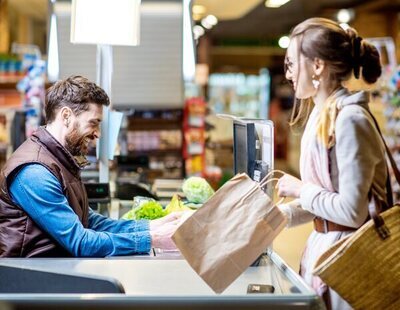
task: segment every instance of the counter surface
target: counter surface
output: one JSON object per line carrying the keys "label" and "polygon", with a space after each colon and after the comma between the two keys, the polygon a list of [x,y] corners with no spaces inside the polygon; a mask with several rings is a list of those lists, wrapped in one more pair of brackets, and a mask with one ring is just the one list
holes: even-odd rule
{"label": "counter surface", "polygon": [[[82,274],[92,276],[103,276],[118,279],[125,289],[126,294],[138,296],[145,295],[181,295],[185,296],[204,295],[216,295],[207,285],[193,270],[184,259],[154,259],[144,257],[136,258],[88,259],[1,259],[1,265],[21,267],[25,268],[67,274]],[[249,267],[231,286],[227,288],[223,295],[241,295],[246,294],[248,284],[272,284],[275,288],[275,294],[291,294],[295,292],[312,293],[301,283],[294,284],[277,268],[273,264],[269,258],[263,257],[258,267]]]}
{"label": "counter surface", "polygon": [[[78,304],[85,300],[91,300],[98,305],[104,305],[105,302],[116,307],[123,305],[141,305],[149,303],[155,306],[164,303],[175,305],[187,303],[205,306],[209,309],[220,306],[245,305],[249,310],[252,306],[268,305],[275,309],[286,309],[286,307],[300,309],[324,309],[320,300],[315,294],[303,281],[300,277],[283,262],[277,254],[271,251],[260,259],[258,266],[250,267],[220,295],[213,292],[201,278],[194,272],[186,261],[182,259],[175,253],[159,253],[154,255],[127,257],[118,257],[102,259],[69,258],[1,259],[0,265],[67,275],[86,275],[97,278],[112,278],[118,280],[125,289],[125,294],[0,294],[0,300],[7,301],[12,303],[28,305],[32,302],[42,306],[53,305],[57,302],[62,304],[74,302]],[[275,289],[274,294],[247,294],[247,288],[249,284],[266,284],[273,285]]]}

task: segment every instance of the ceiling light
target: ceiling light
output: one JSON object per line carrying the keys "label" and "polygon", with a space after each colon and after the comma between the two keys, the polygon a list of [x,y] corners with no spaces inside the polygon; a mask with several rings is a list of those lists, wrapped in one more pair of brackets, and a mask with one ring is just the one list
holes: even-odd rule
{"label": "ceiling light", "polygon": [[195,40],[196,40],[203,35],[204,35],[205,31],[204,28],[199,25],[195,25],[193,28],[193,32]]}
{"label": "ceiling light", "polygon": [[340,23],[340,27],[346,31],[346,30],[350,28],[349,24],[345,23]]}
{"label": "ceiling light", "polygon": [[202,5],[193,5],[192,10],[193,14],[200,15],[205,14],[206,12],[206,7]]}
{"label": "ceiling light", "polygon": [[208,22],[206,18],[203,18],[201,21],[201,25],[206,29],[210,29],[214,26],[212,25]]}
{"label": "ceiling light", "polygon": [[265,6],[271,8],[278,8],[283,5],[290,1],[291,0],[266,0],[265,2]]}
{"label": "ceiling light", "polygon": [[140,24],[141,0],[128,0],[118,1],[118,5],[115,5],[115,1],[109,0],[73,0],[71,11],[71,23],[70,42],[76,44],[99,44],[110,45],[133,46],[139,45],[140,39]]}
{"label": "ceiling light", "polygon": [[199,21],[201,19],[202,15],[194,14],[193,13],[192,17],[194,21]]}
{"label": "ceiling light", "polygon": [[342,9],[338,11],[337,15],[337,19],[339,22],[340,23],[348,23],[354,16],[354,11],[350,9]]}
{"label": "ceiling light", "polygon": [[283,36],[279,39],[278,43],[280,47],[284,49],[288,48],[290,42],[290,38],[287,36]]}
{"label": "ceiling light", "polygon": [[217,17],[213,15],[209,15],[205,17],[205,19],[207,22],[209,24],[213,26],[217,25],[218,21]]}

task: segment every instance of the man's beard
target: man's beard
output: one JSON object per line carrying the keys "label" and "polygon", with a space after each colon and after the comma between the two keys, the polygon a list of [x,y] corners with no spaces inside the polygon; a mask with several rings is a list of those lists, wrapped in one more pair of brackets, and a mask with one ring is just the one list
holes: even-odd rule
{"label": "man's beard", "polygon": [[66,149],[74,156],[79,156],[83,155],[84,156],[88,154],[88,144],[87,139],[92,140],[93,140],[93,136],[91,135],[82,135],[80,132],[78,123],[74,123],[74,126],[71,132],[65,138],[66,145]]}

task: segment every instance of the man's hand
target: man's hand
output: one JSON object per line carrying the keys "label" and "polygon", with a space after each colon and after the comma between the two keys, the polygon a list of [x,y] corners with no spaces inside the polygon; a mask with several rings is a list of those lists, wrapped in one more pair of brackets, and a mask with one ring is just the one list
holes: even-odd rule
{"label": "man's hand", "polygon": [[278,190],[277,192],[280,197],[288,197],[299,198],[300,196],[301,189],[304,184],[301,180],[297,178],[287,174],[284,174],[278,181],[276,186]]}

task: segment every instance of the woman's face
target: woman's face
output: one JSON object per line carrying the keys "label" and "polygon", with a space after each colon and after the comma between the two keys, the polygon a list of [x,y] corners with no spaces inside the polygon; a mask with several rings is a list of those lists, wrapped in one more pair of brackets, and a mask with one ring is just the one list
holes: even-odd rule
{"label": "woman's face", "polygon": [[296,98],[301,99],[306,99],[312,97],[316,94],[317,90],[313,87],[312,79],[313,71],[312,62],[299,52],[299,39],[296,37],[291,40],[291,41],[287,50],[286,57],[285,61],[286,71],[285,75],[286,79],[292,82],[295,93]]}

